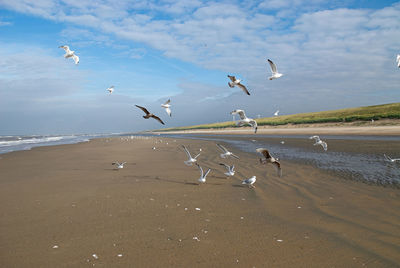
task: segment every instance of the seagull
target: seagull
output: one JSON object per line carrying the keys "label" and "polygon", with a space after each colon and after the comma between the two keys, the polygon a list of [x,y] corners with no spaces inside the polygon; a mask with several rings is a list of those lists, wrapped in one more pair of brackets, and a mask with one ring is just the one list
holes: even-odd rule
{"label": "seagull", "polygon": [[197,162],[197,158],[200,154],[200,153],[198,154],[193,158],[190,153],[188,149],[183,145],[182,146],[186,153],[189,158],[186,162],[185,160],[184,163],[188,166],[192,166],[192,164]]}
{"label": "seagull", "polygon": [[69,46],[65,45],[63,46],[59,46],[59,48],[63,48],[65,50],[66,54],[64,54],[64,58],[70,58],[72,57],[76,65],[77,64],[79,63],[79,57],[73,53],[75,52],[71,50],[70,51]]}
{"label": "seagull", "polygon": [[236,79],[236,77],[234,76],[227,75],[228,77],[231,81],[232,82],[228,82],[229,87],[232,88],[236,86],[240,87],[247,95],[251,95],[250,94],[247,89],[244,85],[240,83],[241,81],[240,79]]}
{"label": "seagull", "polygon": [[171,106],[169,103],[170,103],[170,99],[169,99],[163,104],[161,104],[161,107],[165,108],[165,109],[167,113],[170,117],[172,116],[171,113],[170,105]]}
{"label": "seagull", "polygon": [[235,168],[234,165],[230,166],[226,164],[222,163],[219,164],[226,167],[228,171],[224,173],[226,176],[231,177],[229,176],[234,176],[235,173],[234,168]]}
{"label": "seagull", "polygon": [[393,159],[385,154],[384,155],[386,161],[394,163],[394,162],[399,161],[400,161],[400,158],[394,159]]}
{"label": "seagull", "polygon": [[257,123],[254,119],[248,118],[246,116],[244,111],[242,110],[237,109],[237,110],[232,111],[231,114],[239,114],[241,120],[239,120],[236,124],[237,126],[241,126],[247,124],[248,124],[254,128],[254,133],[256,133],[258,128]]}
{"label": "seagull", "polygon": [[314,145],[313,143],[314,147],[316,145],[321,145],[326,152],[327,150],[327,143],[321,140],[320,141],[320,137],[316,135],[314,136],[312,136],[308,139],[314,139],[315,141]]}
{"label": "seagull", "polygon": [[252,176],[251,178],[246,179],[242,181],[242,184],[245,184],[249,186],[249,188],[255,188],[255,186],[253,185],[256,181],[256,176]]}
{"label": "seagull", "polygon": [[278,116],[279,112],[279,110],[277,110],[274,114],[274,116]]}
{"label": "seagull", "polygon": [[111,87],[107,88],[107,91],[111,94],[112,94],[114,90],[114,86],[109,86]]}
{"label": "seagull", "polygon": [[282,175],[282,171],[280,163],[278,158],[273,158],[275,157],[271,156],[268,150],[264,148],[260,148],[256,149],[256,151],[262,154],[265,158],[266,159],[261,159],[260,157],[260,163],[265,164],[270,163],[273,165],[277,172],[277,174],[280,178]]}
{"label": "seagull", "polygon": [[126,162],[121,163],[117,162],[113,162],[112,165],[116,165],[116,169],[121,169],[125,166],[124,165]]}
{"label": "seagull", "polygon": [[269,80],[271,80],[279,78],[284,75],[282,74],[277,72],[277,68],[275,64],[269,59],[267,60],[269,64],[271,69],[272,75],[273,76],[269,77]]}
{"label": "seagull", "polygon": [[211,170],[212,169],[208,169],[206,173],[204,174],[202,167],[196,163],[196,164],[200,171],[201,175],[199,179],[197,180],[201,183],[205,183],[206,182],[206,178],[209,173]]}
{"label": "seagull", "polygon": [[396,60],[398,69],[399,67],[400,69],[400,54],[398,54]]}
{"label": "seagull", "polygon": [[160,123],[164,125],[164,123],[160,118],[153,114],[148,111],[145,107],[140,107],[142,106],[134,105],[139,108],[144,112],[146,113],[145,117],[144,115],[143,118],[147,119],[151,117],[155,119],[160,122]]}
{"label": "seagull", "polygon": [[217,143],[216,145],[223,151],[223,154],[220,154],[221,159],[222,158],[225,158],[230,156],[235,158],[238,159],[240,158],[234,154],[226,149],[225,147],[220,144]]}

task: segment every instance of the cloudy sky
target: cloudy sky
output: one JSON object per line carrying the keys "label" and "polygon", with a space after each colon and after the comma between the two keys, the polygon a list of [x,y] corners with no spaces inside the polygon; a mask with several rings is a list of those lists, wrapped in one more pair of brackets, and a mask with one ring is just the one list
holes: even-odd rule
{"label": "cloudy sky", "polygon": [[[168,127],[232,120],[229,112],[235,109],[244,109],[249,117],[270,116],[278,109],[284,114],[289,114],[396,102],[400,102],[400,69],[396,68],[395,58],[400,52],[400,1],[371,1],[272,0],[260,1],[213,1],[191,0],[186,1],[76,0],[0,0],[0,135],[21,134],[49,134],[129,132],[162,127],[156,120],[143,120],[141,111],[133,104],[145,106],[164,120]],[[229,89],[227,74],[232,74],[242,79],[252,95],[248,96],[237,88]],[[57,46],[68,44],[82,60],[76,67],[72,60],[63,58],[64,51]],[[266,58],[272,59],[284,76],[278,80],[268,81],[269,69]],[[171,97],[173,118],[169,118],[159,105]],[[115,84],[115,92],[108,96],[106,88]]]}

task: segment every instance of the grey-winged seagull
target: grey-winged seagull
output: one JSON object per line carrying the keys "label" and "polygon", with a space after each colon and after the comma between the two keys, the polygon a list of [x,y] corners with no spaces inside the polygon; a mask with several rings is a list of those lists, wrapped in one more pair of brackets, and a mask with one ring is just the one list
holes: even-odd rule
{"label": "grey-winged seagull", "polygon": [[396,60],[398,69],[399,67],[400,69],[400,54],[398,54]]}
{"label": "grey-winged seagull", "polygon": [[321,140],[319,136],[315,135],[308,138],[310,139],[314,139],[315,141],[314,145],[313,143],[314,147],[316,145],[321,145],[326,152],[327,150],[327,144],[326,142]]}
{"label": "grey-winged seagull", "polygon": [[116,169],[121,169],[125,166],[123,165],[126,164],[126,162],[118,163],[120,162],[113,162],[112,165],[116,165]]}
{"label": "grey-winged seagull", "polygon": [[171,107],[170,103],[170,99],[169,99],[163,104],[161,104],[161,107],[165,108],[165,110],[170,117],[173,115],[171,115],[171,111],[170,107]]}
{"label": "grey-winged seagull", "polygon": [[260,153],[264,156],[264,159],[260,158],[260,163],[265,164],[270,163],[273,165],[277,172],[277,174],[280,178],[282,175],[282,171],[280,162],[278,160],[280,159],[272,157],[271,155],[267,149],[263,148],[257,148],[256,151]]}
{"label": "grey-winged seagull", "polygon": [[211,170],[212,169],[208,169],[206,173],[203,172],[203,168],[199,165],[196,162],[196,164],[200,171],[201,175],[199,179],[197,180],[201,183],[205,183],[206,182],[206,178],[209,173]]}
{"label": "grey-winged seagull", "polygon": [[245,114],[244,110],[237,109],[237,110],[232,111],[231,114],[239,114],[240,120],[235,124],[238,126],[242,126],[246,124],[247,124],[253,127],[254,131],[255,134],[257,131],[258,126],[256,121],[254,119],[248,118]]}
{"label": "grey-winged seagull", "polygon": [[221,159],[222,158],[231,157],[238,159],[240,158],[234,154],[226,149],[223,145],[217,143],[216,145],[222,150],[223,154],[220,154]]}
{"label": "grey-winged seagull", "polygon": [[110,86],[110,87],[106,89],[110,94],[112,94],[114,90],[114,86]]}
{"label": "grey-winged seagull", "polygon": [[385,160],[389,162],[393,162],[391,163],[398,161],[400,161],[400,158],[394,159],[390,157],[385,154],[384,153]]}
{"label": "grey-winged seagull", "polygon": [[183,162],[188,166],[192,166],[192,164],[197,162],[197,158],[200,154],[200,153],[195,156],[196,157],[192,157],[189,151],[186,147],[187,146],[182,145],[182,147],[186,153],[189,159],[186,161]]}
{"label": "grey-winged seagull", "polygon": [[234,76],[227,75],[228,77],[231,81],[232,82],[228,82],[229,87],[232,88],[236,86],[237,86],[243,90],[247,95],[250,95],[249,91],[247,89],[244,85],[240,83],[241,81],[242,80],[238,79]]}
{"label": "grey-winged seagull", "polygon": [[75,53],[74,51],[70,50],[69,46],[65,45],[61,46],[59,46],[59,48],[63,48],[64,49],[66,53],[64,54],[64,58],[72,58],[74,60],[75,64],[78,64],[79,62],[79,58]]}
{"label": "grey-winged seagull", "polygon": [[228,171],[224,173],[225,175],[229,177],[234,176],[235,172],[234,168],[236,167],[234,165],[230,166],[226,164],[222,163],[220,163],[218,164],[224,166],[227,170]]}
{"label": "grey-winged seagull", "polygon": [[271,80],[279,78],[284,75],[282,74],[277,71],[277,67],[276,67],[275,63],[274,63],[269,59],[267,60],[270,66],[271,72],[272,72],[272,76],[269,77],[269,80]]}
{"label": "grey-winged seagull", "polygon": [[251,178],[246,179],[242,181],[242,184],[245,184],[249,186],[249,188],[255,188],[255,186],[253,185],[256,181],[256,176],[252,176]]}

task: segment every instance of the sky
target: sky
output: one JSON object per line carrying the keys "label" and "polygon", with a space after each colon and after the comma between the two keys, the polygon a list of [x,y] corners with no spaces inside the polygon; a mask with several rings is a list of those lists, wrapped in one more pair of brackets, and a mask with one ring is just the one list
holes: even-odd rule
{"label": "sky", "polygon": [[[213,1],[191,0],[186,1],[76,0],[0,0],[0,135],[106,133],[134,132],[165,127],[155,120],[142,118],[143,112],[133,105],[144,106],[163,119],[167,127],[182,126],[232,120],[231,110],[243,109],[250,118],[269,117],[279,108],[280,115],[400,102],[400,70],[396,65],[396,55],[400,53],[400,1],[369,1],[274,0],[266,1]],[[239,77],[252,94],[248,96],[238,88],[229,88],[227,74]],[[61,45],[69,45],[81,59],[77,66],[72,59],[65,59]],[[269,81],[270,71],[266,59],[273,60],[284,77]],[[171,98],[172,117],[159,105]],[[110,95],[106,90],[112,84],[116,90]]]}

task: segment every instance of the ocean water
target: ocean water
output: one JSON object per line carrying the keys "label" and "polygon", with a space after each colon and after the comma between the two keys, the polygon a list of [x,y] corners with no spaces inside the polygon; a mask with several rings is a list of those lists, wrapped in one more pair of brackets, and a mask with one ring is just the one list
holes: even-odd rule
{"label": "ocean water", "polygon": [[[321,139],[328,143],[328,151],[324,151],[321,146],[313,146],[314,140],[310,140],[308,136],[298,135],[300,136],[250,135],[246,136],[240,135],[194,135],[187,134],[183,135],[162,135],[166,137],[209,140],[217,142],[224,142],[245,152],[254,153],[256,159],[259,157],[255,150],[261,147],[267,148],[271,152],[274,157],[277,157],[283,162],[287,160],[304,164],[308,164],[327,171],[333,172],[343,178],[361,181],[368,183],[400,187],[400,162],[392,163],[385,161],[384,153],[394,158],[400,158],[400,137],[388,136],[321,136]],[[281,141],[286,141],[282,145]]]}
{"label": "ocean water", "polygon": [[86,142],[94,138],[106,137],[120,135],[118,134],[94,134],[92,135],[30,135],[22,136],[0,136],[0,154],[16,151],[25,150],[29,150],[34,147],[67,144],[72,144],[82,142]]}

